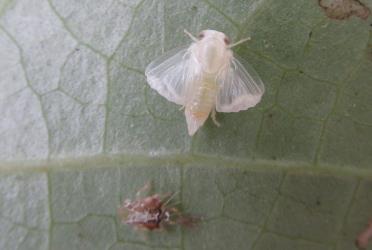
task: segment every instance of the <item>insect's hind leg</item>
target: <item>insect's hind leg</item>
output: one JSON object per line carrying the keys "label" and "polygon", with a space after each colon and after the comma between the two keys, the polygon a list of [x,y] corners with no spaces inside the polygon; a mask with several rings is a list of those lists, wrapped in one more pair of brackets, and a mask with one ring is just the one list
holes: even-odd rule
{"label": "insect's hind leg", "polygon": [[218,127],[219,127],[222,125],[217,121],[216,116],[216,111],[217,110],[213,109],[211,115],[212,120],[214,124]]}

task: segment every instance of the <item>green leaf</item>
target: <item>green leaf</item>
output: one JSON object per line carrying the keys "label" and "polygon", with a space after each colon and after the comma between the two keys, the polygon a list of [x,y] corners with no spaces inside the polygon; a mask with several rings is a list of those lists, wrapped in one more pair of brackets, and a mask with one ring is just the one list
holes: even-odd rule
{"label": "green leaf", "polygon": [[[371,0],[320,1],[228,0],[181,1],[177,0],[117,0],[111,1],[1,0],[0,8],[0,249],[101,249],[120,250],[175,249],[326,250],[344,250],[357,249],[353,242],[372,216],[372,57]],[[253,39],[237,47],[234,52],[252,64],[265,83],[266,91],[261,104],[244,112],[216,115],[222,126],[217,128],[209,120],[194,137],[188,137],[184,115],[177,105],[167,101],[148,86],[143,73],[147,64],[165,51],[192,42],[182,33],[185,28],[195,34],[204,29],[221,30],[235,40],[249,36]],[[124,198],[133,198],[136,192],[150,180],[153,184],[153,193],[179,192],[175,200],[181,202],[182,212],[202,217],[202,221],[194,228],[173,227],[167,232],[138,232],[129,226],[121,224],[116,212]]]}

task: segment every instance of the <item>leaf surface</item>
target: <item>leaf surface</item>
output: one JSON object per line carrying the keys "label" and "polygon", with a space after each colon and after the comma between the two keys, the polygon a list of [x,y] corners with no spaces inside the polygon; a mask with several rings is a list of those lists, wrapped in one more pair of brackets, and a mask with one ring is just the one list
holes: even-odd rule
{"label": "leaf surface", "polygon": [[[237,249],[264,250],[268,249],[341,250],[355,249],[354,240],[364,228],[372,214],[372,35],[370,11],[372,4],[370,0],[289,1],[259,0],[189,0],[116,0],[110,1],[2,0],[0,7],[0,249],[128,249],[132,250],[163,249]],[[250,36],[253,40],[234,48],[234,52],[251,64],[263,79],[266,89],[262,102],[254,108],[238,113],[218,113],[217,118],[222,125],[219,129],[209,120],[193,138],[188,136],[183,112],[147,86],[143,72],[148,63],[166,51],[191,42],[182,32],[185,28],[195,34],[204,29],[215,29],[224,32],[234,40]],[[124,198],[131,198],[148,181],[154,182],[153,193],[179,192],[176,201],[181,201],[182,211],[204,218],[196,228],[172,227],[169,231],[154,233],[136,232],[119,221],[115,212]]]}

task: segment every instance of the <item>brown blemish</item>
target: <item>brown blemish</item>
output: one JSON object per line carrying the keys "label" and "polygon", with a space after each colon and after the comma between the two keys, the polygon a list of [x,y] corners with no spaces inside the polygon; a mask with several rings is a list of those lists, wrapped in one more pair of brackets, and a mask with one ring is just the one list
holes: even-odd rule
{"label": "brown blemish", "polygon": [[330,18],[339,20],[343,20],[353,16],[353,15],[365,20],[367,19],[371,12],[370,9],[358,0],[318,0],[319,6],[323,8],[325,11],[326,15]]}
{"label": "brown blemish", "polygon": [[151,183],[149,182],[137,192],[135,200],[125,199],[121,207],[118,208],[118,214],[122,222],[122,223],[131,225],[138,229],[143,229],[151,231],[158,229],[163,229],[167,226],[178,224],[184,226],[190,227],[195,225],[201,220],[198,218],[182,214],[175,206],[170,204],[173,198],[176,193],[171,193],[162,195],[160,194],[155,194],[140,198],[141,194],[145,191],[149,190]]}
{"label": "brown blemish", "polygon": [[372,220],[370,220],[367,226],[358,236],[355,243],[357,247],[361,250],[366,249],[370,240],[372,237]]}

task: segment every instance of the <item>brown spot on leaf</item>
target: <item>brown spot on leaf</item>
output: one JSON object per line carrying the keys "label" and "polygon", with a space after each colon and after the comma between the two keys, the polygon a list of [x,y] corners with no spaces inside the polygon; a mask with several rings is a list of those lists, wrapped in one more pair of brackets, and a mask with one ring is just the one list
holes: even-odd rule
{"label": "brown spot on leaf", "polygon": [[371,12],[370,9],[358,0],[318,0],[319,6],[323,8],[324,9],[326,14],[329,18],[341,20],[346,19],[353,15],[365,20],[367,19]]}
{"label": "brown spot on leaf", "polygon": [[370,220],[367,226],[358,236],[355,242],[357,247],[362,250],[367,248],[369,242],[372,237],[372,220]]}

